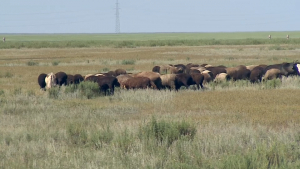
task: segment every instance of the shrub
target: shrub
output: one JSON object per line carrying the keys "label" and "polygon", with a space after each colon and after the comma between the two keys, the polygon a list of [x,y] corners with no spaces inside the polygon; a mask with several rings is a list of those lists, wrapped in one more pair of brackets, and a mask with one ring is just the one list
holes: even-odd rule
{"label": "shrub", "polygon": [[53,60],[52,65],[55,66],[59,65],[60,61],[54,61]]}
{"label": "shrub", "polygon": [[111,69],[108,68],[106,67],[102,69],[102,71],[107,72]]}
{"label": "shrub", "polygon": [[59,91],[60,91],[58,87],[52,87],[54,88],[49,88],[48,90],[49,98],[56,99],[57,99],[59,95]]}
{"label": "shrub", "polygon": [[66,86],[65,89],[65,93],[74,93],[77,89],[78,88],[77,85],[73,84]]}
{"label": "shrub", "polygon": [[13,77],[13,74],[9,72],[6,72],[4,75],[5,78],[9,78]]}
{"label": "shrub", "polygon": [[26,63],[28,64],[26,65],[31,66],[35,66],[39,64],[38,62],[30,61]]}
{"label": "shrub", "polygon": [[120,63],[123,65],[134,65],[135,64],[135,60],[124,60]]}
{"label": "shrub", "polygon": [[196,128],[190,124],[188,122],[184,121],[178,123],[174,123],[163,121],[158,122],[155,118],[152,118],[151,122],[150,122],[145,126],[140,128],[139,134],[139,138],[142,139],[150,140],[155,139],[157,143],[157,144],[161,145],[161,144],[165,143],[169,146],[175,141],[179,139],[185,138],[189,140],[193,139],[196,133]]}
{"label": "shrub", "polygon": [[128,129],[126,129],[120,134],[119,134],[116,140],[116,145],[120,148],[123,153],[128,153],[131,149],[134,143],[134,138],[133,134],[129,133]]}
{"label": "shrub", "polygon": [[263,86],[267,89],[274,89],[279,87],[280,85],[281,87],[281,79],[271,79],[273,80],[268,80],[264,82],[263,81]]}
{"label": "shrub", "polygon": [[104,143],[107,144],[108,144],[113,140],[114,134],[110,129],[108,126],[105,130],[101,131],[98,132],[93,134],[91,138],[91,141],[96,149],[97,149],[101,148]]}
{"label": "shrub", "polygon": [[87,99],[91,99],[92,98],[100,95],[100,92],[98,84],[94,82],[88,81],[83,81],[85,82],[81,82],[78,86],[78,89],[82,97],[83,96],[87,98]]}
{"label": "shrub", "polygon": [[71,143],[71,144],[78,145],[84,145],[88,143],[88,135],[86,130],[83,126],[83,124],[79,123],[72,123],[67,126],[67,132],[69,139]]}

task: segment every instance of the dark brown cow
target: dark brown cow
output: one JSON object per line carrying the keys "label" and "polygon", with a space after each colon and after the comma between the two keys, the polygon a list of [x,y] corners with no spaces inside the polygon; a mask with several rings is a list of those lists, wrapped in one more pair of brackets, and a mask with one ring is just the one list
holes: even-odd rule
{"label": "dark brown cow", "polygon": [[66,73],[64,72],[58,72],[55,74],[56,80],[56,84],[60,86],[65,85],[67,85],[67,77],[68,77]]}
{"label": "dark brown cow", "polygon": [[106,73],[100,73],[106,76],[111,76],[116,77],[117,76],[115,72],[116,71],[110,71]]}
{"label": "dark brown cow", "polygon": [[[116,77],[106,76],[108,77],[99,77],[97,82],[99,86],[100,91],[104,92],[105,95],[111,94],[112,96],[114,93],[114,89],[115,87],[120,86]],[[110,93],[108,93],[108,88],[110,91]]]}
{"label": "dark brown cow", "polygon": [[129,89],[148,89],[146,88],[154,87],[155,85],[149,78],[145,77],[133,77],[128,79],[122,84],[124,84],[124,88]]}
{"label": "dark brown cow", "polygon": [[260,82],[262,81],[262,78],[264,74],[264,68],[260,66],[257,66],[253,68],[250,74],[250,78],[249,78],[251,83]]}
{"label": "dark brown cow", "polygon": [[224,73],[227,73],[231,79],[235,81],[236,80],[245,80],[249,79],[251,71],[248,69],[247,68],[247,67],[243,65],[241,65],[234,67],[226,68],[226,72]]}
{"label": "dark brown cow", "polygon": [[175,90],[181,89],[179,88],[182,86],[186,86],[184,87],[189,88],[190,85],[193,84],[193,80],[191,76],[191,75],[184,73],[180,73],[182,74],[177,74],[175,78]]}
{"label": "dark brown cow", "polygon": [[225,68],[221,67],[206,67],[206,69],[210,71],[212,74],[213,75],[212,79],[214,79],[215,78],[217,74],[223,73],[227,73]]}
{"label": "dark brown cow", "polygon": [[123,74],[127,74],[126,70],[124,69],[116,69],[115,72],[115,76],[117,76]]}
{"label": "dark brown cow", "polygon": [[74,76],[69,74],[67,74],[67,85],[75,84],[74,83]]}
{"label": "dark brown cow", "polygon": [[160,66],[155,66],[152,68],[152,72],[155,72],[160,73]]}
{"label": "dark brown cow", "polygon": [[75,74],[74,77],[74,84],[78,84],[83,81],[84,81],[84,80],[83,76],[79,74]]}
{"label": "dark brown cow", "polygon": [[40,89],[45,90],[46,84],[45,79],[47,75],[48,74],[42,73],[38,76],[38,83],[40,87]]}
{"label": "dark brown cow", "polygon": [[202,74],[198,73],[192,73],[190,74],[191,76],[193,81],[191,85],[196,84],[198,91],[200,89],[200,85],[202,89],[203,88],[203,84],[202,86],[204,80],[204,76]]}

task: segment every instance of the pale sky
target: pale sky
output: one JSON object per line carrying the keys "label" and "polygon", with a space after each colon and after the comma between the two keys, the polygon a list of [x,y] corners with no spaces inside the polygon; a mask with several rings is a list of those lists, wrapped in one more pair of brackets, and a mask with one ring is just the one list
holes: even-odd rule
{"label": "pale sky", "polygon": [[[121,33],[170,32],[227,32],[280,31],[300,31],[300,0],[159,0],[119,0],[119,8],[120,29]],[[116,0],[17,0],[1,0],[0,7],[0,33],[115,33],[116,21]]]}

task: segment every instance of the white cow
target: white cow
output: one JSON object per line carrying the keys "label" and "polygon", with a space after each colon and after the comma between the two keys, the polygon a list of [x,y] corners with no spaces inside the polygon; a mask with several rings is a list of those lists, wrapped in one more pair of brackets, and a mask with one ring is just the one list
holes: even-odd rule
{"label": "white cow", "polygon": [[45,79],[46,84],[46,88],[50,88],[55,86],[56,85],[55,78],[56,80],[55,74],[51,72],[52,73],[47,74],[46,78]]}

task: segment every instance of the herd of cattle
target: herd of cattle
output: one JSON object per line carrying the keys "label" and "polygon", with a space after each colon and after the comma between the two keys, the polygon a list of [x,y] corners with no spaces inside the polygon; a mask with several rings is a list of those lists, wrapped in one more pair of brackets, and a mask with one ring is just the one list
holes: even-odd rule
{"label": "herd of cattle", "polygon": [[198,90],[204,86],[202,85],[211,82],[216,82],[231,80],[235,81],[238,80],[249,80],[253,83],[260,82],[264,80],[269,80],[286,76],[295,75],[299,76],[300,64],[296,62],[287,63],[283,63],[270,65],[251,65],[249,66],[241,65],[234,67],[227,67],[222,65],[216,66],[205,64],[200,65],[191,63],[186,65],[182,64],[172,65],[162,65],[153,67],[152,71],[136,73],[137,74],[128,73],[123,69],[119,69],[105,73],[90,74],[83,76],[79,74],[74,75],[66,74],[65,72],[51,73],[47,74],[43,73],[38,76],[38,83],[43,90],[56,86],[68,85],[73,84],[78,84],[83,81],[91,81],[97,83],[99,86],[99,90],[104,92],[105,94],[113,94],[115,86],[125,89],[142,89],[151,88],[160,90],[161,89],[179,90],[183,85],[187,88],[192,85],[196,85]]}

